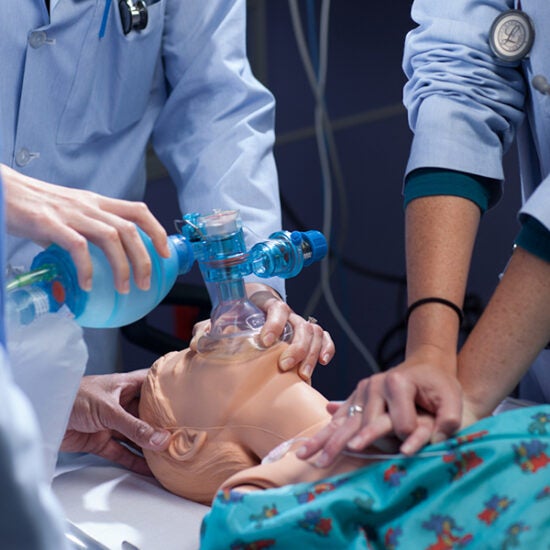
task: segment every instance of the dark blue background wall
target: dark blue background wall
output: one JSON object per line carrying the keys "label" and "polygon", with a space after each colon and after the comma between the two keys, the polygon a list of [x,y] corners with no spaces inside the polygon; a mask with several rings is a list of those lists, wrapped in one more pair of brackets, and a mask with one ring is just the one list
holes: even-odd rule
{"label": "dark blue background wall", "polygon": [[[373,2],[342,0],[332,2],[330,14],[328,76],[326,98],[344,178],[347,215],[343,215],[339,191],[334,189],[333,244],[342,236],[346,238],[337,251],[340,260],[331,279],[331,289],[339,307],[360,339],[374,355],[392,327],[401,321],[405,310],[403,224],[401,189],[411,136],[401,101],[404,78],[401,68],[402,47],[405,34],[412,26],[409,1]],[[275,152],[283,201],[290,208],[284,211],[284,228],[297,229],[295,215],[305,227],[322,229],[324,206],[320,165],[313,128],[314,100],[301,63],[293,34],[288,3],[281,0],[249,2],[249,54],[256,74],[273,92],[277,101],[276,131],[278,136]],[[507,159],[508,180],[504,198],[496,209],[485,216],[476,250],[469,289],[482,303],[486,302],[509,255],[513,238],[518,228],[516,217],[519,195],[515,156],[512,152]],[[312,313],[332,335],[338,352],[330,367],[317,367],[313,384],[330,398],[344,398],[369,371],[366,364],[332,314],[323,298]],[[178,214],[168,178],[155,175],[154,166],[146,199],[168,229]],[[288,303],[302,314],[319,279],[319,267],[312,267],[287,283]],[[126,362],[140,367],[155,358],[133,346],[125,345]],[[385,361],[403,345],[403,332],[398,332],[383,349]],[[300,0],[302,20],[306,29],[308,25],[306,0]],[[318,14],[320,3],[312,2]]]}

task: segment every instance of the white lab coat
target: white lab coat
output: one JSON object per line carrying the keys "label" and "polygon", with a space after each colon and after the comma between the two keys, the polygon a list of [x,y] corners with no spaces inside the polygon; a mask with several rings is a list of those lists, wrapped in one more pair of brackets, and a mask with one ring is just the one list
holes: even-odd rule
{"label": "white lab coat", "polygon": [[85,368],[88,355],[82,336],[82,328],[63,310],[53,314],[47,314],[37,318],[28,326],[15,325],[7,327],[7,346],[15,384],[24,391],[31,403],[36,414],[41,435],[41,444],[44,462],[44,473],[48,480],[53,479],[58,453]]}
{"label": "white lab coat", "polygon": [[[123,35],[117,1],[99,0],[51,0],[51,18],[43,0],[2,0],[0,10],[0,50],[2,54],[2,77],[0,81],[0,100],[4,115],[0,121],[3,162],[32,177],[67,186],[83,188],[114,197],[141,201],[145,187],[145,149],[150,139],[177,188],[181,212],[210,212],[213,208],[240,209],[244,225],[251,228],[259,241],[281,227],[276,169],[272,153],[274,114],[274,97],[253,77],[246,57],[245,40],[246,0],[207,2],[203,0],[161,0],[149,6],[147,29]],[[8,260],[15,266],[28,266],[38,247],[10,238]],[[111,347],[95,343],[91,357],[96,363],[90,372],[107,372],[116,354]],[[284,296],[284,284],[278,278],[267,281]],[[105,20],[105,34],[99,37]]]}
{"label": "white lab coat", "polygon": [[[409,80],[404,91],[404,101],[409,113],[409,122],[414,134],[407,172],[423,167],[450,169],[500,180],[504,179],[502,158],[516,136],[519,150],[523,203],[521,211],[530,214],[550,230],[550,96],[534,89],[531,83],[534,75],[541,75],[550,81],[550,3],[546,0],[521,0],[521,8],[532,19],[535,29],[535,40],[529,56],[521,61],[507,62],[497,60],[490,50],[489,31],[495,18],[506,10],[519,8],[517,0],[454,0],[450,2],[435,0],[415,0],[412,7],[412,16],[419,26],[407,35],[403,66]],[[528,379],[539,384],[538,394],[550,402],[550,360],[546,361],[547,352],[543,352]],[[535,397],[533,393],[524,397]]]}

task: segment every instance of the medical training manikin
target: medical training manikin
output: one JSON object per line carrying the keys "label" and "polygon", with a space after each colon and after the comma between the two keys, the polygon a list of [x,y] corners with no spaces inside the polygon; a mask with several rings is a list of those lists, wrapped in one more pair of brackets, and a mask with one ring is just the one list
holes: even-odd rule
{"label": "medical training manikin", "polygon": [[[269,349],[259,348],[251,337],[221,341],[216,349],[210,352],[197,354],[188,349],[166,355],[154,364],[142,389],[139,415],[146,421],[172,431],[172,438],[168,449],[161,453],[144,452],[148,463],[156,478],[170,491],[195,501],[210,504],[217,489],[233,475],[259,464],[264,457],[277,446],[290,439],[312,435],[331,419],[326,410],[327,399],[300,378],[296,369],[284,373],[279,370],[276,360],[288,344],[281,342]],[[348,457],[343,457],[334,467],[324,470],[308,466],[308,474],[301,468],[284,473],[277,467],[277,479],[270,480],[264,487],[278,486],[304,479],[317,479],[354,468],[365,463]],[[308,465],[294,457],[295,464]],[[295,455],[289,452],[287,460]]]}

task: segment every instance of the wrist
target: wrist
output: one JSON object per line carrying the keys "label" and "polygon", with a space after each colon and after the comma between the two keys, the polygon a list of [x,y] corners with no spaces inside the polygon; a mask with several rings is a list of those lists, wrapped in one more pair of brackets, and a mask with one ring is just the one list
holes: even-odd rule
{"label": "wrist", "polygon": [[456,349],[451,346],[445,347],[434,343],[426,342],[418,343],[412,344],[407,343],[407,346],[405,366],[426,365],[431,365],[456,378],[457,370],[457,358]]}
{"label": "wrist", "polygon": [[441,297],[435,296],[431,296],[423,298],[414,301],[408,308],[406,318],[408,324],[409,319],[415,310],[421,307],[431,305],[438,305],[446,307],[453,311],[457,315],[460,327],[462,325],[464,318],[464,314],[462,309],[458,305],[451,301]]}
{"label": "wrist", "polygon": [[258,283],[254,282],[245,283],[247,295],[250,297],[255,294],[261,292],[267,292],[271,294],[275,298],[279,300],[283,301],[281,295],[273,288],[266,284]]}
{"label": "wrist", "polygon": [[454,358],[452,363],[456,364],[456,356],[458,351],[459,329],[457,313],[450,308],[440,304],[427,304],[424,306],[416,308],[408,320],[407,329],[407,336],[406,355],[416,354],[441,355]]}

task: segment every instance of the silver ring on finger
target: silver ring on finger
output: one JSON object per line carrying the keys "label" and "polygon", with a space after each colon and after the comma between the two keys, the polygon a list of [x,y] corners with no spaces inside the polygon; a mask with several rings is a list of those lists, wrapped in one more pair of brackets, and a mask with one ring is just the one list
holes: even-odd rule
{"label": "silver ring on finger", "polygon": [[307,322],[313,324],[317,324],[318,322],[318,321],[315,317],[311,316],[310,315],[307,319]]}
{"label": "silver ring on finger", "polygon": [[359,405],[353,404],[355,405],[350,405],[348,408],[347,416],[349,417],[353,417],[355,414],[362,413],[363,411],[363,407]]}

